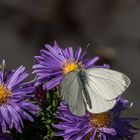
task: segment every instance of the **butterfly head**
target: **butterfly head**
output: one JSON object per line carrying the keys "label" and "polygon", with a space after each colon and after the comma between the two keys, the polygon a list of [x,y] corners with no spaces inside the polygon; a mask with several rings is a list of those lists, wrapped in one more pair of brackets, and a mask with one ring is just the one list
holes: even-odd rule
{"label": "butterfly head", "polygon": [[79,62],[78,65],[78,71],[83,71],[85,69],[83,64],[81,63],[83,62]]}

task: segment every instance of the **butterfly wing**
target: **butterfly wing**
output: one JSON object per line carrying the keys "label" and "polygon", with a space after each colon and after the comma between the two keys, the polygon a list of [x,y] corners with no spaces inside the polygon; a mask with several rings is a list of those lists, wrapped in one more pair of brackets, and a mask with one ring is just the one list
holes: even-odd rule
{"label": "butterfly wing", "polygon": [[[86,70],[86,74],[88,81],[88,83],[93,90],[94,88],[94,92],[98,95],[105,99],[106,100],[113,100],[115,99],[125,91],[128,87],[129,86],[131,81],[130,80],[125,74],[115,71],[109,69],[99,68],[94,68]],[[90,91],[89,93],[91,93]]]}
{"label": "butterfly wing", "polygon": [[82,96],[82,92],[83,92],[82,88],[80,86],[77,72],[75,72],[73,71],[66,75],[64,79],[62,80],[61,85],[61,91],[60,93],[62,97],[62,100],[69,105],[69,108],[72,113],[78,116],[84,116],[86,112],[86,108],[84,100]]}
{"label": "butterfly wing", "polygon": [[116,99],[114,100],[106,100],[101,96],[97,94],[91,84],[89,85],[88,83],[86,86],[87,90],[88,90],[92,105],[92,107],[91,109],[87,103],[87,110],[92,113],[100,113],[105,112],[113,108],[116,103]]}

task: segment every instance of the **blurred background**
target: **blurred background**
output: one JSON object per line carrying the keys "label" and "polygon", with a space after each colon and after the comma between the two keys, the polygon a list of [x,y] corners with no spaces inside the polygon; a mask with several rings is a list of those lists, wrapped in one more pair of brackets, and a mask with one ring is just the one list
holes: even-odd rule
{"label": "blurred background", "polygon": [[[134,103],[133,108],[126,111],[124,115],[134,116],[140,118],[140,95],[139,91],[140,87],[140,22],[140,0],[70,0],[72,1],[64,0],[9,0],[0,0],[0,61],[4,58],[7,62],[9,68],[13,68],[18,66],[22,64],[26,66],[29,72],[31,68],[34,61],[33,59],[34,55],[38,55],[40,50],[46,43],[53,44],[55,39],[61,47],[66,47],[71,46],[75,48],[79,46],[85,48],[89,43],[90,45],[88,49],[89,56],[100,56],[102,61],[111,64],[112,68],[116,70],[120,71],[128,75],[132,79],[132,83],[126,94],[124,96],[128,99]],[[140,134],[135,136],[135,140],[140,140]],[[140,120],[135,124],[140,128]]]}

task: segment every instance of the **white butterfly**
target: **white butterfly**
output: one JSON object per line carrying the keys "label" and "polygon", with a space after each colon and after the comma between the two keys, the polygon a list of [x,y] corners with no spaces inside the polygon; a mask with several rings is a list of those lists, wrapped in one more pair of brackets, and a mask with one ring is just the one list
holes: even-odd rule
{"label": "white butterfly", "polygon": [[92,68],[87,70],[73,71],[67,74],[61,83],[61,92],[62,100],[69,105],[69,108],[72,113],[78,116],[84,116],[86,112],[86,110],[92,113],[98,113],[105,112],[113,108],[116,103],[116,98],[120,95],[127,89],[131,82],[129,78],[125,75],[122,73],[113,70],[102,68]]}

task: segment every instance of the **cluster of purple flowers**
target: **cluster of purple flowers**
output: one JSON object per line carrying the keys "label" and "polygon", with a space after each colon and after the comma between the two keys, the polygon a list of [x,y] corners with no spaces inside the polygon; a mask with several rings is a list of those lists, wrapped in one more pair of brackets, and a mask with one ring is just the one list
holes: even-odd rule
{"label": "cluster of purple flowers", "polygon": [[[43,90],[47,90],[57,89],[57,88],[62,80],[69,72],[78,70],[78,65],[82,65],[84,69],[95,68],[100,67],[105,68],[109,68],[109,65],[96,65],[96,63],[99,59],[99,57],[94,57],[90,59],[86,59],[86,52],[82,52],[82,48],[77,48],[75,52],[73,51],[72,46],[64,49],[60,48],[56,42],[55,42],[53,46],[47,44],[44,49],[40,50],[40,56],[35,56],[35,63],[33,67],[33,74],[37,75],[35,81],[25,82],[25,80],[29,75],[25,70],[25,66],[20,66],[17,70],[5,71],[5,61],[3,61],[0,70],[0,129],[1,127],[0,139],[5,140],[3,139],[9,140],[12,138],[8,135],[5,135],[5,133],[9,133],[9,130],[14,128],[21,133],[24,126],[23,120],[33,121],[33,115],[36,115],[41,110],[39,106],[32,102],[32,98],[36,95],[39,101],[39,102],[43,102],[44,97]],[[60,105],[58,108],[57,118],[60,122],[52,126],[58,131],[54,134],[57,136],[60,136],[64,138],[64,140],[114,140],[125,139],[132,140],[137,131],[137,129],[131,125],[131,122],[136,120],[136,118],[122,118],[121,115],[122,111],[128,109],[132,106],[129,102],[121,97],[119,97],[116,104],[114,108],[107,112],[98,114],[92,114],[87,112],[82,118],[71,113],[68,106],[64,102],[60,101]],[[36,94],[34,94],[36,89]]]}
{"label": "cluster of purple flowers", "polygon": [[[134,118],[121,118],[121,112],[126,109],[130,108],[132,105],[126,100],[125,100],[121,97],[119,97],[115,106],[113,109],[107,112],[99,114],[95,114],[87,113],[85,116],[81,117],[74,115],[70,112],[68,107],[65,103],[61,102],[59,107],[58,114],[60,114],[56,117],[58,118],[60,122],[58,124],[54,124],[53,127],[59,130],[56,132],[56,136],[60,136],[64,138],[64,140],[114,140],[125,139],[132,140],[134,135],[136,134],[137,129],[132,126],[131,122],[137,120]],[[86,59],[86,52],[82,53],[82,48],[78,48],[74,53],[73,49],[70,47],[64,49],[60,48],[56,42],[55,42],[53,46],[47,45],[46,44],[45,48],[40,51],[41,55],[35,57],[36,63],[33,67],[34,71],[33,72],[37,77],[37,83],[42,84],[44,88],[48,90],[52,89],[58,86],[67,73],[78,70],[77,69],[79,64],[83,66],[85,70],[86,69],[97,67],[109,68],[109,65],[97,66],[96,63],[99,59],[99,57],[95,57],[91,59]]]}

